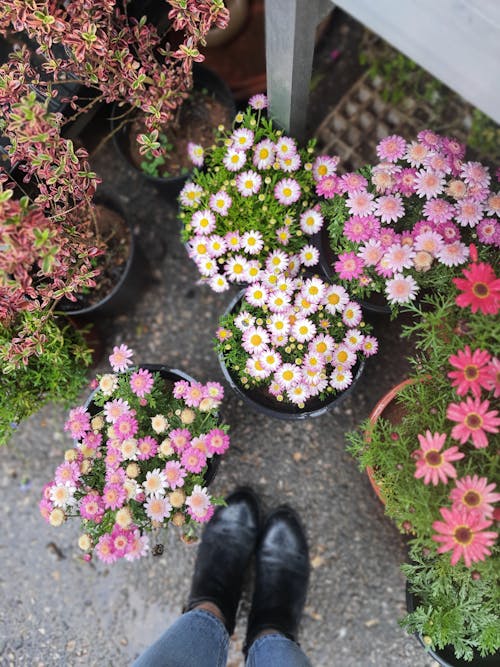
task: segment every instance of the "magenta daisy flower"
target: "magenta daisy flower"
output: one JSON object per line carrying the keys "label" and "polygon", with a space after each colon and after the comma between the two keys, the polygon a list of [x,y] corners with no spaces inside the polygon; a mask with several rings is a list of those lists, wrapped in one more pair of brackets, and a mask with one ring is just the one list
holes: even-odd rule
{"label": "magenta daisy flower", "polygon": [[326,199],[330,199],[340,192],[339,187],[340,178],[333,174],[332,175],[324,177],[319,180],[316,185],[316,193]]}
{"label": "magenta daisy flower", "polygon": [[181,465],[179,461],[170,461],[166,463],[166,464],[163,472],[167,483],[168,487],[172,489],[179,488],[184,486],[184,479],[187,473]]}
{"label": "magenta daisy flower", "polygon": [[139,370],[133,373],[130,379],[130,387],[133,393],[140,398],[142,398],[151,392],[154,384],[154,376],[146,369],[140,368]]}
{"label": "magenta daisy flower", "polygon": [[472,352],[468,345],[454,355],[449,356],[449,362],[456,370],[449,372],[448,377],[452,380],[452,384],[459,396],[463,396],[469,391],[478,399],[483,388],[489,390],[489,375],[488,371],[491,360],[491,356],[488,351],[477,349]]}
{"label": "magenta daisy flower", "polygon": [[357,256],[354,252],[340,253],[338,260],[334,263],[335,270],[341,279],[350,280],[357,278],[363,273],[364,265],[363,260]]}
{"label": "magenta daisy flower", "polygon": [[456,486],[450,493],[450,498],[453,502],[453,507],[458,506],[470,511],[473,510],[480,512],[483,517],[488,518],[493,514],[494,509],[493,504],[500,501],[500,493],[495,493],[496,484],[493,483],[489,484],[487,478],[480,478],[475,474],[471,477],[469,475],[456,481]]}
{"label": "magenta daisy flower", "polygon": [[397,160],[403,157],[406,151],[406,141],[400,135],[391,135],[381,140],[377,146],[376,150],[378,157],[382,160],[386,160],[390,162],[397,162]]}
{"label": "magenta daisy flower", "polygon": [[279,203],[286,206],[295,203],[301,197],[301,189],[299,184],[295,179],[289,178],[284,178],[277,183],[274,189],[274,194]]}
{"label": "magenta daisy flower", "polygon": [[109,362],[114,372],[121,372],[126,371],[128,367],[132,365],[131,357],[133,356],[133,351],[124,344],[113,347],[113,353],[109,357]]}
{"label": "magenta daisy flower", "polygon": [[138,422],[132,411],[121,415],[117,418],[113,425],[114,432],[117,438],[121,441],[134,437],[138,430]]}
{"label": "magenta daisy flower", "polygon": [[455,241],[459,241],[461,237],[459,229],[453,222],[449,221],[437,225],[436,230],[442,237],[446,243],[451,243]]}
{"label": "magenta daisy flower", "polygon": [[493,218],[483,218],[476,227],[478,238],[482,243],[489,245],[493,245],[500,246],[500,226]]}
{"label": "magenta daisy flower", "polygon": [[119,484],[105,484],[103,491],[102,500],[105,508],[114,510],[122,507],[124,503],[127,498],[127,493],[123,485]]}
{"label": "magenta daisy flower", "polygon": [[137,460],[147,460],[155,456],[158,450],[158,444],[156,440],[151,436],[144,436],[146,437],[139,438],[137,442]]}
{"label": "magenta daisy flower", "polygon": [[462,556],[466,567],[470,567],[472,563],[484,560],[491,552],[489,548],[494,544],[498,536],[496,532],[483,530],[492,524],[492,520],[487,520],[475,511],[468,511],[459,507],[451,509],[441,507],[440,512],[445,521],[435,521],[432,526],[437,534],[432,536],[433,540],[442,544],[437,550],[439,554],[452,550],[451,565],[456,565]]}
{"label": "magenta daisy flower", "polygon": [[189,472],[194,473],[200,473],[206,464],[206,457],[204,453],[199,449],[195,448],[191,446],[183,450],[181,459],[181,463],[184,468]]}
{"label": "magenta daisy flower", "polygon": [[416,170],[412,168],[404,168],[395,175],[396,184],[396,188],[403,196],[407,197],[412,195],[415,191],[415,178]]}
{"label": "magenta daisy flower", "polygon": [[114,563],[118,557],[114,551],[113,547],[111,534],[107,533],[100,537],[94,549],[94,552],[101,561],[107,564]]}
{"label": "magenta daisy flower", "polygon": [[72,438],[75,439],[79,439],[83,437],[86,432],[90,430],[90,416],[84,407],[80,406],[70,410],[68,419],[64,426],[64,431],[69,431]]}
{"label": "magenta daisy flower", "polygon": [[364,190],[356,190],[358,191],[351,192],[349,197],[346,200],[346,204],[351,215],[356,215],[362,217],[368,216],[374,212],[375,206],[374,195]]}
{"label": "magenta daisy flower", "polygon": [[453,446],[445,450],[441,450],[446,440],[446,434],[441,434],[437,433],[432,434],[428,429],[424,435],[418,434],[418,438],[421,448],[414,451],[412,455],[416,460],[416,470],[414,474],[416,478],[423,478],[423,482],[427,485],[431,482],[435,487],[440,481],[446,484],[449,478],[455,478],[457,475],[455,468],[451,462],[462,459],[465,455],[459,451],[457,446]]}
{"label": "magenta daisy flower", "polygon": [[471,439],[475,448],[485,448],[488,444],[488,439],[486,433],[498,433],[500,423],[500,419],[496,410],[487,411],[490,406],[489,400],[481,402],[479,398],[475,398],[467,397],[465,401],[458,404],[452,403],[448,406],[447,413],[447,418],[458,423],[452,428],[451,437],[463,444]]}

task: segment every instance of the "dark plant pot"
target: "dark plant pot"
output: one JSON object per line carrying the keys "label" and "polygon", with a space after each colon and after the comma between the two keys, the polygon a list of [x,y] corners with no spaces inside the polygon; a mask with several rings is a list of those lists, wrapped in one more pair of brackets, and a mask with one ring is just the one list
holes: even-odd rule
{"label": "dark plant pot", "polygon": [[[170,200],[176,199],[191,173],[165,178],[152,176],[146,173],[136,166],[132,161],[129,147],[130,143],[129,124],[124,125],[121,129],[115,132],[116,127],[120,124],[118,118],[123,115],[124,107],[120,107],[116,104],[112,106],[111,123],[111,129],[114,133],[113,140],[115,148],[128,165],[148,183],[155,187],[158,192]],[[211,93],[213,97],[230,110],[231,118],[235,116],[236,110],[235,103],[231,92],[223,80],[211,70],[196,63],[193,67],[193,88],[201,90],[205,88]]]}
{"label": "dark plant pot", "polygon": [[[443,667],[497,667],[500,663],[500,655],[498,652],[492,655],[483,657],[475,653],[472,661],[467,661],[463,659],[456,658],[453,647],[450,645],[442,649],[431,649],[425,643],[422,636],[417,633],[415,635],[421,645],[425,648],[429,655]],[[411,614],[418,606],[419,602],[416,596],[411,591],[408,582],[406,585],[406,599],[407,611]]]}
{"label": "dark plant pot", "polygon": [[130,252],[119,279],[111,291],[102,299],[94,304],[84,307],[78,307],[78,303],[67,300],[60,302],[59,307],[68,318],[95,318],[103,316],[112,316],[128,311],[131,303],[135,303],[138,299],[148,274],[148,267],[146,259],[138,244],[131,225],[121,205],[112,196],[99,194],[95,199],[96,203],[104,205],[122,217],[129,229]]}
{"label": "dark plant pot", "polygon": [[[314,236],[313,241],[320,253],[319,262],[321,270],[329,281],[335,282],[336,276],[333,266],[337,258],[330,245],[327,226],[323,225],[322,229]],[[383,295],[379,293],[375,293],[369,298],[366,299],[354,298],[366,312],[372,313],[378,315],[390,315],[391,309]]]}
{"label": "dark plant pot", "polygon": [[[192,383],[196,380],[181,370],[168,368],[167,366],[159,364],[140,364],[139,367],[153,372],[158,372],[166,382],[173,384],[179,380],[185,380]],[[220,456],[216,454],[213,457],[207,460],[207,469],[205,473],[205,483],[207,487],[212,482],[216,475],[220,462]],[[100,408],[93,403],[93,397],[96,391],[93,391],[87,399],[84,405],[92,416],[99,412]]]}
{"label": "dark plant pot", "polygon": [[[320,416],[328,412],[331,408],[336,407],[350,394],[362,374],[365,364],[364,360],[359,361],[353,368],[353,381],[349,387],[329,400],[323,401],[318,398],[309,399],[302,409],[292,404],[277,401],[265,388],[248,389],[243,387],[227,367],[222,354],[220,352],[218,356],[221,369],[227,382],[238,396],[255,411],[261,414],[283,420],[297,421]],[[244,294],[244,289],[232,299],[223,315],[226,315],[233,311]]]}

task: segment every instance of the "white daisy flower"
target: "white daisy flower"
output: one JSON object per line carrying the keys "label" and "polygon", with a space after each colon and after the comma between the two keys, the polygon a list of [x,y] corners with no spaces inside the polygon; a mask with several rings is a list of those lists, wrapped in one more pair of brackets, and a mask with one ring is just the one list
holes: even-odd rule
{"label": "white daisy flower", "polygon": [[249,197],[259,192],[262,183],[262,179],[260,175],[252,170],[248,170],[239,174],[236,179],[236,186],[240,194],[244,197]]}
{"label": "white daisy flower", "polygon": [[316,332],[316,325],[311,321],[306,318],[301,318],[296,320],[292,327],[292,334],[300,343],[306,342],[310,340],[315,336]]}
{"label": "white daisy flower", "polygon": [[232,282],[241,282],[245,280],[245,274],[247,270],[247,261],[242,255],[237,255],[228,259],[224,267],[226,273],[228,278]]}
{"label": "white daisy flower", "polygon": [[229,284],[227,280],[222,274],[216,273],[210,278],[209,284],[212,290],[218,293],[220,293],[229,289]]}
{"label": "white daisy flower", "polygon": [[213,258],[209,257],[204,257],[195,259],[198,269],[202,276],[207,277],[211,277],[215,275],[218,271],[218,267],[216,262]]}
{"label": "white daisy flower", "polygon": [[246,128],[239,128],[233,132],[230,138],[232,142],[232,147],[238,150],[246,150],[253,145],[254,137],[254,133],[250,130]]}
{"label": "white daisy flower", "polygon": [[159,497],[163,496],[168,485],[168,483],[164,472],[158,468],[156,468],[152,471],[148,471],[146,474],[146,478],[142,485],[143,488],[146,495],[150,496]]}
{"label": "white daisy flower", "polygon": [[356,360],[356,354],[352,349],[345,345],[340,344],[334,349],[333,354],[333,359],[332,364],[339,367],[348,368],[355,364]]}
{"label": "white daisy flower", "polygon": [[273,250],[268,256],[266,262],[266,267],[268,271],[273,271],[276,273],[280,273],[286,270],[288,263],[288,258],[287,254],[280,250]]}
{"label": "white daisy flower", "polygon": [[265,139],[254,146],[253,151],[253,164],[259,169],[264,170],[271,167],[275,158],[274,146],[273,142],[268,139]]}
{"label": "white daisy flower", "polygon": [[274,350],[270,349],[266,349],[260,353],[259,358],[262,366],[272,372],[276,370],[280,366],[282,362],[280,354]]}
{"label": "white daisy flower", "polygon": [[301,214],[300,219],[300,226],[303,232],[309,235],[315,234],[322,228],[324,220],[320,212],[314,209],[310,209]]}
{"label": "white daisy flower", "polygon": [[326,310],[331,314],[342,312],[345,306],[349,301],[349,296],[346,290],[342,286],[332,285],[327,289],[323,302]]}
{"label": "white daisy flower", "polygon": [[252,255],[257,254],[261,251],[264,245],[262,234],[258,231],[254,231],[252,230],[244,234],[241,240],[242,249]]}
{"label": "white daisy flower", "polygon": [[247,260],[247,266],[245,274],[245,280],[251,284],[259,280],[261,276],[262,271],[261,270],[261,263],[257,260]]}
{"label": "white daisy flower", "polygon": [[196,211],[193,215],[191,219],[191,225],[195,231],[199,234],[208,234],[214,230],[216,223],[215,217],[210,209],[205,209],[200,211]]}
{"label": "white daisy flower", "polygon": [[242,342],[242,347],[250,354],[257,354],[264,350],[269,342],[269,334],[262,326],[251,326],[243,333]]}
{"label": "white daisy flower", "polygon": [[324,282],[318,278],[314,277],[306,280],[301,290],[301,294],[306,297],[306,299],[315,303],[319,303],[323,298],[325,294],[326,290],[326,286]]}
{"label": "white daisy flower", "polygon": [[365,338],[359,329],[353,328],[347,332],[343,342],[346,346],[355,351],[356,351],[362,348],[364,339]]}
{"label": "white daisy flower", "polygon": [[301,159],[298,153],[284,157],[279,157],[279,164],[282,170],[283,171],[289,173],[296,171],[300,168],[301,164]]}
{"label": "white daisy flower", "polygon": [[300,368],[294,365],[295,364],[285,363],[275,372],[273,377],[276,382],[284,389],[288,389],[299,383],[301,379],[301,373]]}
{"label": "white daisy flower", "polygon": [[234,320],[234,324],[240,331],[244,331],[255,324],[255,317],[248,312],[249,311],[241,310]]}
{"label": "white daisy flower", "polygon": [[254,378],[261,379],[267,378],[271,374],[271,370],[263,365],[261,361],[260,357],[252,357],[247,358],[245,366],[245,371]]}
{"label": "white daisy flower", "polygon": [[208,244],[209,254],[213,257],[219,257],[225,253],[227,249],[227,246],[224,238],[216,234],[214,234],[209,237],[207,242]]}
{"label": "white daisy flower", "polygon": [[290,401],[302,408],[307,400],[311,395],[307,387],[303,382],[294,386],[288,389],[286,393]]}
{"label": "white daisy flower", "polygon": [[181,191],[179,195],[180,202],[187,207],[193,207],[197,205],[200,201],[201,197],[203,193],[203,189],[198,185],[192,182],[187,181]]}
{"label": "white daisy flower", "polygon": [[233,148],[229,148],[226,154],[223,159],[223,163],[226,168],[232,172],[237,172],[245,165],[246,161],[246,153],[241,150],[237,150]]}
{"label": "white daisy flower", "polygon": [[277,292],[273,292],[268,295],[267,304],[270,311],[274,313],[282,313],[289,309],[290,305],[290,299],[288,295]]}
{"label": "white daisy flower", "polygon": [[288,316],[277,313],[270,316],[267,325],[268,330],[273,334],[283,335],[286,336],[290,330],[290,326]]}
{"label": "white daisy flower", "polygon": [[264,285],[260,282],[252,285],[247,288],[245,292],[245,299],[252,305],[257,307],[265,304],[268,296],[268,292]]}
{"label": "white daisy flower", "polygon": [[346,369],[335,369],[330,378],[330,384],[334,389],[339,390],[343,390],[350,386],[352,382],[352,374],[350,370]]}
{"label": "white daisy flower", "polygon": [[308,267],[313,266],[318,263],[319,256],[319,252],[314,246],[310,245],[306,245],[300,250],[299,256],[301,264]]}
{"label": "white daisy flower", "polygon": [[277,156],[283,158],[291,156],[297,152],[297,146],[295,141],[291,138],[286,136],[282,136],[276,143],[275,145]]}

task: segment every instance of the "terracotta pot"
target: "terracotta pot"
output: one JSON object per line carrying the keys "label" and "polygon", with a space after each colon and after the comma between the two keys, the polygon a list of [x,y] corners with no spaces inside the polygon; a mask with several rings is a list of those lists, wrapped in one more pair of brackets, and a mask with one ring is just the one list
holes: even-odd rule
{"label": "terracotta pot", "polygon": [[[373,427],[380,417],[386,419],[395,425],[399,423],[401,415],[400,410],[395,402],[395,398],[402,389],[413,383],[417,380],[411,379],[407,379],[394,387],[377,402],[369,417],[370,423]],[[373,489],[381,502],[385,505],[385,500],[383,496],[383,492],[377,483],[374,478],[374,469],[370,466],[366,466],[366,472]],[[370,430],[365,431],[365,441],[368,445],[371,441],[370,434]]]}

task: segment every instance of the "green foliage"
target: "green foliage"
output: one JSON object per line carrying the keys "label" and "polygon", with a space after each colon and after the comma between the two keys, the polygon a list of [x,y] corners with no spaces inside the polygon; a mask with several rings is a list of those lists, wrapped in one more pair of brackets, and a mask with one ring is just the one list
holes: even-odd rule
{"label": "green foliage", "polygon": [[473,113],[472,122],[467,141],[470,146],[486,156],[494,162],[498,163],[500,159],[500,128],[498,124],[485,114],[478,109],[474,109]]}
{"label": "green foliage", "polygon": [[23,311],[19,316],[19,328],[31,332],[35,353],[16,362],[12,358],[12,344],[13,330],[0,324],[0,363],[1,367],[0,384],[0,445],[5,444],[18,424],[49,402],[58,402],[68,406],[75,400],[86,381],[86,370],[91,360],[91,353],[81,332],[62,320],[56,319],[39,311]]}

